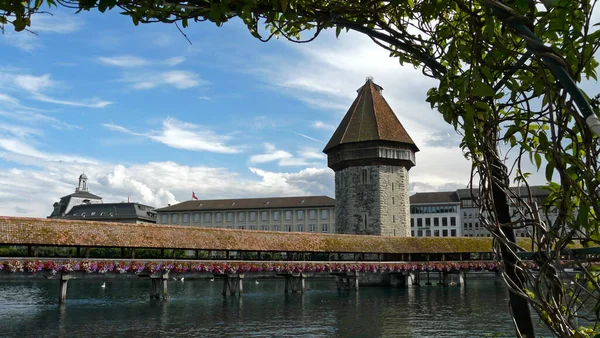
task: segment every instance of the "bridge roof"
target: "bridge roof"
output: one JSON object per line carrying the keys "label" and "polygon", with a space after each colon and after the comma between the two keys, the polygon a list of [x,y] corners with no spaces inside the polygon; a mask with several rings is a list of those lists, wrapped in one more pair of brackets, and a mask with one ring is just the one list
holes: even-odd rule
{"label": "bridge roof", "polygon": [[399,253],[433,253],[492,252],[491,238],[414,238],[329,234],[277,232],[250,230],[239,230],[145,224],[114,223],[51,219],[0,217],[0,244],[5,245],[72,246],[183,249],[296,252]]}

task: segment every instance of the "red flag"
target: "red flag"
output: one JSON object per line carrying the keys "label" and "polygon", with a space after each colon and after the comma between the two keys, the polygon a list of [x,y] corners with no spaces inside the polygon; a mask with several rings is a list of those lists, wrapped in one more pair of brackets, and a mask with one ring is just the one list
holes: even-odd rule
{"label": "red flag", "polygon": [[197,195],[196,197],[195,192],[192,192],[192,199],[197,200],[198,200]]}
{"label": "red flag", "polygon": [[128,194],[128,203],[130,203],[130,199]]}

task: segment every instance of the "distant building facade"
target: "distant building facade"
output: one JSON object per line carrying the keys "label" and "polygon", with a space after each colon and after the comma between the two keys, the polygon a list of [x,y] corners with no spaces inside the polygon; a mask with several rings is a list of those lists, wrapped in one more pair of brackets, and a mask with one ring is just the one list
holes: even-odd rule
{"label": "distant building facade", "polygon": [[357,90],[358,95],[323,151],[328,155],[328,165],[335,173],[336,233],[409,237],[410,233],[409,178],[408,170],[416,164],[415,153],[419,150],[381,94],[382,89],[369,78],[363,86]]}
{"label": "distant building facade", "polygon": [[[480,216],[477,190],[460,189],[450,192],[440,192],[416,193],[410,197],[411,209],[411,236],[416,237],[491,237],[490,232],[480,224]],[[538,212],[540,212],[544,199],[550,194],[539,186],[530,186],[532,200],[537,206]],[[531,231],[530,226],[515,230],[515,236],[520,237],[527,237],[527,233]],[[527,188],[512,187],[511,189],[520,196],[527,197],[528,193]],[[544,221],[551,223],[555,221],[558,215],[550,211]],[[518,212],[516,206],[512,205],[509,209],[515,220],[519,217],[515,214]]]}
{"label": "distant building facade", "polygon": [[159,224],[179,225],[248,230],[299,232],[335,233],[335,200],[326,196],[304,196],[302,197],[248,198],[242,199],[200,200],[191,200],[156,210]]}
{"label": "distant building facade", "polygon": [[87,184],[88,177],[83,172],[79,177],[79,182],[77,187],[74,193],[61,197],[61,199],[53,205],[53,211],[48,218],[63,218],[70,212],[72,208],[78,205],[87,204],[94,204],[103,203],[102,197],[93,194],[89,192]]}
{"label": "distant building facade", "polygon": [[79,177],[79,182],[75,192],[69,195],[62,197],[59,202],[54,203],[52,214],[47,218],[58,218],[65,219],[131,223],[156,223],[156,213],[153,207],[136,203],[103,203],[102,197],[93,194],[89,192],[87,181],[88,177],[83,172]]}

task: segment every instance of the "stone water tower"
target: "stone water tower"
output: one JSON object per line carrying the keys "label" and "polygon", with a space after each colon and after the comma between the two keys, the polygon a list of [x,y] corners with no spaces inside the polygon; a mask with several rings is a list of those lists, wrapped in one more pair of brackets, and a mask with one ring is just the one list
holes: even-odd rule
{"label": "stone water tower", "polygon": [[335,173],[336,233],[410,237],[409,173],[409,169],[416,165],[415,154],[419,150],[406,131],[382,95],[382,88],[369,77],[365,84],[357,90],[358,95],[323,151],[328,157],[328,165]]}

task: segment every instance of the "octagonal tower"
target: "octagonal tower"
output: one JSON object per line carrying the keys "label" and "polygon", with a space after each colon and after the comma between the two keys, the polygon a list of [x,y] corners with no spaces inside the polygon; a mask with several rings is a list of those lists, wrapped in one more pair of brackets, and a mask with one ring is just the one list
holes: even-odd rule
{"label": "octagonal tower", "polygon": [[410,237],[409,170],[416,164],[415,153],[419,150],[381,94],[382,88],[369,77],[365,84],[357,90],[358,95],[323,151],[328,157],[328,166],[335,171],[336,233],[361,234]]}

